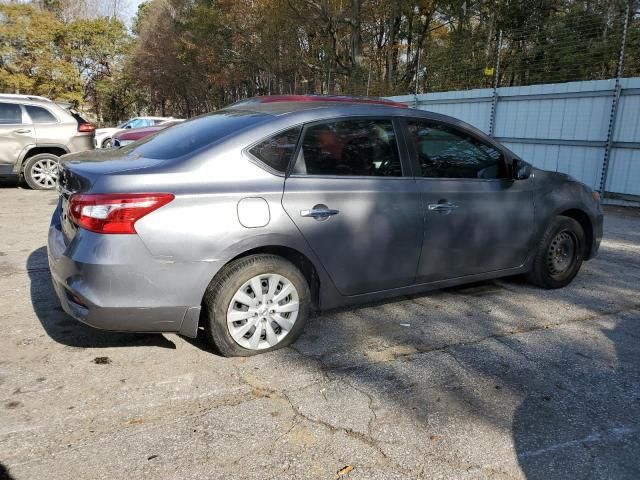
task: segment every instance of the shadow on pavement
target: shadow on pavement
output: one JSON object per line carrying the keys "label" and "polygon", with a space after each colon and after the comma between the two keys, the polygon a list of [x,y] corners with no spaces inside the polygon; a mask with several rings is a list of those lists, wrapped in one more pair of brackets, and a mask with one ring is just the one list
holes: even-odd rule
{"label": "shadow on pavement", "polygon": [[526,385],[526,397],[515,412],[513,423],[513,435],[520,466],[528,479],[602,478],[640,479],[640,379],[637,372],[640,361],[640,351],[637,347],[640,336],[640,322],[630,314],[623,314],[621,319],[610,321],[611,325],[600,330],[613,345],[616,353],[608,358],[596,349],[592,351],[572,345],[550,344],[535,353],[541,367],[548,371],[558,370],[563,373],[550,375],[549,381],[533,380]]}
{"label": "shadow on pavement", "polygon": [[[271,389],[286,391],[286,399],[298,414],[320,425],[359,438],[411,472],[428,472],[427,463],[446,465],[449,477],[482,478],[513,476],[513,462],[528,479],[607,478],[640,478],[640,328],[638,287],[640,276],[636,245],[622,237],[604,248],[596,259],[584,265],[575,282],[563,289],[550,291],[534,288],[517,278],[485,282],[348,309],[330,311],[310,321],[304,334],[291,348],[245,360],[242,367],[249,371],[246,381],[257,378]],[[33,251],[27,265],[31,279],[31,295],[34,308],[47,333],[58,342],[75,346],[162,346],[173,349],[173,344],[160,335],[132,335],[96,331],[74,321],[61,312],[46,269],[46,249]],[[305,373],[322,371],[321,383],[302,386],[288,383],[297,371]],[[202,332],[196,340],[185,339],[198,348],[211,352]]]}
{"label": "shadow on pavement", "polygon": [[[529,479],[608,478],[640,479],[640,324],[638,287],[640,275],[637,246],[622,239],[603,248],[598,258],[585,264],[575,281],[567,288],[551,291],[534,288],[519,277],[472,284],[350,309],[327,312],[310,323],[302,337],[292,347],[307,370],[314,364],[338,390],[350,387],[367,395],[374,421],[361,429],[369,440],[392,452],[393,439],[412,438],[398,455],[412,471],[422,471],[430,463],[451,466],[450,472],[476,472],[468,478],[510,476],[501,466],[512,465],[513,454],[522,473]],[[340,401],[320,394],[300,407],[308,416],[339,427],[332,417],[343,415],[339,408],[332,410]],[[513,437],[513,446],[504,443],[505,436]],[[362,407],[352,414],[363,415]],[[393,419],[384,423],[384,414]]]}
{"label": "shadow on pavement", "polygon": [[31,300],[34,310],[46,333],[55,341],[62,344],[75,347],[92,348],[146,346],[152,346],[173,349],[177,348],[174,343],[161,334],[138,334],[111,332],[94,329],[77,321],[65,313],[61,307],[52,284],[47,261],[47,252],[46,247],[40,247],[29,255],[26,266],[30,279],[30,288]]}
{"label": "shadow on pavement", "polygon": [[11,476],[8,469],[1,463],[0,464],[0,480],[14,480],[14,477]]}
{"label": "shadow on pavement", "polygon": [[18,188],[22,186],[20,181],[18,177],[4,177],[0,176],[0,188]]}

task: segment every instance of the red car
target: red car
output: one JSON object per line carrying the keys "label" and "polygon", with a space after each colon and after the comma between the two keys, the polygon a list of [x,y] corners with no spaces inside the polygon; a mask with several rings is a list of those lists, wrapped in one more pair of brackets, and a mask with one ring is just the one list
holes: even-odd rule
{"label": "red car", "polygon": [[124,130],[115,134],[112,140],[112,148],[120,148],[150,135],[154,133],[174,125],[183,121],[183,120],[176,119],[174,120],[167,121],[161,124],[148,127],[137,128]]}

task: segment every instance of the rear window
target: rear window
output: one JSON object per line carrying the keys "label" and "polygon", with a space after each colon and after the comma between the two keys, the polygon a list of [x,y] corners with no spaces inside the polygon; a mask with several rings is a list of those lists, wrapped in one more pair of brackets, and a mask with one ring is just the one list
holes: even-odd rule
{"label": "rear window", "polygon": [[26,108],[27,112],[33,123],[57,123],[57,118],[51,113],[47,109],[37,106],[27,105]]}
{"label": "rear window", "polygon": [[262,122],[270,116],[261,113],[237,111],[220,111],[185,122],[164,130],[141,143],[134,144],[133,148],[136,154],[149,158],[160,159],[170,159],[180,157],[192,153],[225,137],[232,133]]}

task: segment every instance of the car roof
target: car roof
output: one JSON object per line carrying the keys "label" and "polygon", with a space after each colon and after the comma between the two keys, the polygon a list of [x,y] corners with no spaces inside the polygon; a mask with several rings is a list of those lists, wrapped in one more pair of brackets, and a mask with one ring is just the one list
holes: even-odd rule
{"label": "car roof", "polygon": [[[8,94],[4,93],[0,93],[0,102],[9,102],[27,106],[31,105],[36,106],[45,107],[49,110],[53,110],[60,119],[59,115],[72,115],[77,112],[74,111],[72,104],[63,102],[57,102],[45,97],[34,95]],[[65,118],[70,121],[69,117]]]}
{"label": "car roof", "polygon": [[394,111],[407,109],[407,105],[389,100],[375,97],[362,97],[327,95],[274,95],[272,96],[261,96],[245,99],[228,106],[223,110],[238,110],[276,115],[327,108],[338,109],[347,109],[353,107],[366,107],[375,108],[380,115],[380,107]]}
{"label": "car roof", "polygon": [[304,123],[335,118],[354,116],[371,116],[427,118],[434,120],[447,122],[473,128],[458,119],[434,112],[404,107],[399,107],[380,104],[370,104],[338,102],[286,102],[234,104],[223,109],[218,112],[233,112],[249,114],[261,114],[283,119],[287,118],[292,123]]}
{"label": "car roof", "polygon": [[[396,102],[362,102],[357,99],[353,101],[318,98],[312,101],[292,101],[286,98],[271,102],[251,101],[240,101],[219,111],[240,114],[259,114],[271,116],[274,121],[280,119],[275,128],[285,128],[289,126],[317,121],[334,120],[342,117],[359,116],[373,116],[419,118],[444,123],[461,128],[491,143],[497,144],[496,141],[477,128],[457,118],[434,112],[420,109],[410,108],[405,104],[400,105]],[[266,123],[255,127],[261,130]],[[502,149],[507,150],[513,155],[505,146],[501,145]]]}
{"label": "car roof", "polygon": [[5,93],[0,93],[0,100],[17,102],[32,103],[43,103],[48,105],[55,104],[54,101],[45,97],[34,95],[11,94]]}

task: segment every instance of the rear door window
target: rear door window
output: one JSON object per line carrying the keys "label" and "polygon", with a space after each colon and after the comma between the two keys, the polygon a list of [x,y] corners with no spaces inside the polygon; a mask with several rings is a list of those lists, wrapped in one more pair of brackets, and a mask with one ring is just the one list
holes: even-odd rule
{"label": "rear door window", "polygon": [[296,127],[283,132],[279,133],[260,142],[250,149],[249,153],[274,170],[280,173],[285,173],[289,163],[295,151],[297,142],[301,131],[301,127]]}
{"label": "rear door window", "polygon": [[8,103],[0,103],[0,124],[22,124],[22,111],[20,105],[16,104]]}
{"label": "rear door window", "polygon": [[46,109],[42,107],[27,105],[26,108],[27,112],[33,123],[57,123],[57,118],[50,112]]}
{"label": "rear door window", "polygon": [[293,173],[310,175],[333,176],[399,177],[403,175],[395,131],[391,119],[354,118],[350,119],[315,123],[304,128],[300,151]]}

